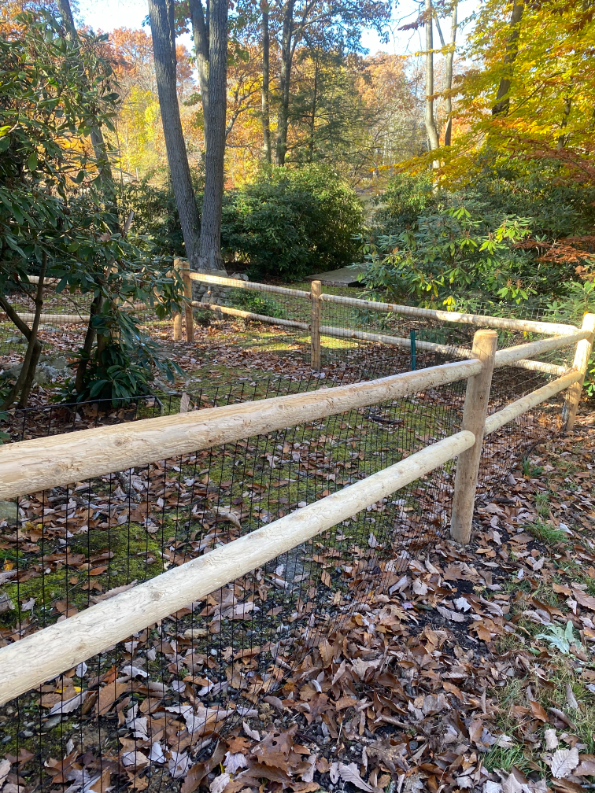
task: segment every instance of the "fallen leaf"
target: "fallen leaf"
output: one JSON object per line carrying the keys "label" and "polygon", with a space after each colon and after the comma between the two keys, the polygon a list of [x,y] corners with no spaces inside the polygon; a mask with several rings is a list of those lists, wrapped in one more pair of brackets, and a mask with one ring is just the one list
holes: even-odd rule
{"label": "fallen leaf", "polygon": [[576,748],[570,749],[558,749],[554,754],[552,758],[551,765],[552,776],[559,779],[563,779],[570,775],[575,768],[579,765],[579,754]]}

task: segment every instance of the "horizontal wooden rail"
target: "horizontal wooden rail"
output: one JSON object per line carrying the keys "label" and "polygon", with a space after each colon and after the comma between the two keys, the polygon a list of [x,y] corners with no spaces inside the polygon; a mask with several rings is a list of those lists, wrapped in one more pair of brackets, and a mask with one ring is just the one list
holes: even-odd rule
{"label": "horizontal wooden rail", "polygon": [[224,306],[193,301],[192,303],[193,307],[201,308],[205,308],[222,314],[265,323],[296,328],[304,330],[309,330],[309,323],[293,320],[289,320],[281,318],[274,318],[239,309],[236,309]]}
{"label": "horizontal wooden rail", "polygon": [[[61,279],[59,278],[44,278],[44,286],[55,285],[59,283]],[[36,285],[39,283],[39,276],[29,275],[27,276],[29,283]],[[26,286],[26,282],[21,282]]]}
{"label": "horizontal wooden rail", "polygon": [[[476,326],[533,332],[548,335],[566,335],[577,330],[575,325],[513,319],[436,310],[372,301],[325,293],[320,296],[322,301],[368,310],[397,313],[406,316],[435,319],[441,321],[468,324]],[[205,274],[192,272],[190,276],[192,280],[218,285],[249,290],[276,293],[310,300],[310,292]]]}
{"label": "horizontal wooden rail", "polygon": [[550,374],[559,376],[564,374],[570,370],[568,366],[559,365],[533,360],[522,359],[509,364],[511,367],[518,368]]}
{"label": "horizontal wooden rail", "polygon": [[496,367],[509,366],[517,361],[531,357],[540,355],[546,352],[574,345],[582,339],[590,338],[589,331],[579,330],[571,334],[548,339],[544,339],[499,350],[496,354]]}
{"label": "horizontal wooden rail", "polygon": [[305,423],[351,410],[406,396],[433,387],[437,387],[468,378],[481,371],[482,365],[477,359],[438,366],[344,386],[179,414],[159,417],[3,445],[0,449],[0,499],[12,498],[153,462]]}
{"label": "horizontal wooden rail", "polygon": [[310,292],[254,282],[245,281],[240,279],[227,278],[218,276],[204,274],[191,271],[189,279],[203,283],[217,285],[229,288],[235,288],[253,291],[285,295],[310,300]]}
{"label": "horizontal wooden rail", "polygon": [[[340,338],[356,339],[383,343],[388,345],[411,348],[411,338],[400,337],[329,326],[321,326],[320,331],[321,335]],[[437,343],[416,340],[415,345],[417,349],[426,350],[468,359],[472,358],[473,354],[471,349],[458,346],[445,345]]]}
{"label": "horizontal wooden rail", "polygon": [[386,497],[457,456],[475,443],[474,434],[463,431],[438,442],[383,470],[227,544],[62,621],[0,649],[0,705],[88,659],[120,641],[215,591]]}
{"label": "horizontal wooden rail", "polygon": [[[321,335],[334,338],[341,338],[361,340],[401,347],[411,348],[411,338],[400,337],[321,325],[320,330]],[[239,317],[268,324],[293,327],[303,330],[309,330],[309,325],[304,322],[276,318],[214,304],[210,304],[193,301],[192,306],[200,308],[205,308],[221,314]],[[431,342],[416,340],[416,348],[450,356],[466,359],[473,357],[472,349],[468,348]],[[500,364],[551,374],[560,375],[567,371],[567,367],[536,361],[523,359],[506,364]]]}
{"label": "horizontal wooden rail", "polygon": [[[40,324],[54,324],[58,325],[63,324],[88,324],[90,317],[88,314],[57,314],[41,314],[40,319]],[[136,303],[132,305],[125,305],[121,307],[124,311],[133,312],[140,311],[151,308],[144,303]],[[19,318],[25,322],[32,323],[36,315],[31,312],[18,312]],[[0,312],[0,321],[6,321],[8,318],[5,313]]]}
{"label": "horizontal wooden rail", "polygon": [[499,429],[503,426],[541,403],[549,399],[572,385],[580,380],[582,376],[580,372],[572,371],[562,377],[548,384],[526,396],[519,399],[487,417],[485,425],[485,434],[491,433]]}
{"label": "horizontal wooden rail", "polygon": [[[41,314],[40,319],[40,324],[88,324],[89,320],[89,315],[68,314]],[[18,312],[19,318],[25,322],[33,322],[35,317],[35,313],[22,312]],[[0,313],[0,317],[4,322],[8,319],[5,313]]]}
{"label": "horizontal wooden rail", "polygon": [[576,326],[570,325],[535,321],[511,319],[499,317],[466,314],[457,312],[434,310],[396,304],[365,300],[324,293],[321,297],[322,301],[364,309],[385,312],[390,312],[413,317],[434,319],[444,322],[450,322],[474,325],[474,326],[533,332],[548,335],[561,335],[571,333],[577,330]]}

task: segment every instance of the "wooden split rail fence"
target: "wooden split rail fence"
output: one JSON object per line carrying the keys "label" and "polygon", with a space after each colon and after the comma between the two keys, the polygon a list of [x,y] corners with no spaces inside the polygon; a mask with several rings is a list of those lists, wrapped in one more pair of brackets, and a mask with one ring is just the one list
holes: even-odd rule
{"label": "wooden split rail fence", "polygon": [[[452,539],[466,544],[470,541],[476,484],[483,438],[552,396],[566,390],[571,402],[569,409],[572,423],[595,331],[595,315],[588,315],[583,330],[559,327],[552,338],[497,352],[497,332],[486,328],[476,331],[469,359],[345,386],[162,417],[10,444],[0,447],[0,499],[9,499],[95,477],[275,431],[464,380],[467,387],[461,430],[362,480],[150,580],[0,649],[0,705],[34,688],[95,655],[254,570],[388,496],[453,459],[458,458],[451,521]],[[545,386],[487,417],[492,372],[499,361],[509,365],[545,350],[559,349],[577,344],[575,368]],[[492,318],[478,318],[481,325]]]}

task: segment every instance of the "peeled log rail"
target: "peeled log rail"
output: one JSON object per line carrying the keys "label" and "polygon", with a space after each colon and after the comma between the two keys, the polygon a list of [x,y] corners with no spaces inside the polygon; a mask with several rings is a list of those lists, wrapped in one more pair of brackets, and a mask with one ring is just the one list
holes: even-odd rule
{"label": "peeled log rail", "polygon": [[[40,319],[40,324],[88,324],[90,316],[84,314],[80,315],[76,314],[41,314]],[[136,311],[140,311],[150,308],[146,304],[140,303],[122,306],[122,310],[131,312]],[[22,312],[18,312],[19,318],[25,322],[32,323],[35,317],[35,313]],[[4,321],[8,319],[5,313],[0,313],[0,320]]]}
{"label": "peeled log rail", "polygon": [[302,298],[310,300],[310,292],[271,285],[263,284],[236,279],[204,274],[191,271],[189,279],[204,283],[223,286],[224,287],[271,293]]}
{"label": "peeled log rail", "polygon": [[[40,319],[40,324],[88,324],[89,320],[89,315],[68,314],[41,314]],[[34,313],[18,313],[19,318],[25,322],[33,322],[35,317]],[[7,319],[6,314],[0,314],[3,320]]]}
{"label": "peeled log rail", "polygon": [[573,371],[548,384],[526,396],[508,405],[499,411],[487,417],[485,424],[485,433],[486,435],[499,429],[506,424],[579,381],[583,375],[579,372]]}
{"label": "peeled log rail", "polygon": [[513,365],[517,361],[542,354],[546,352],[571,346],[584,339],[590,338],[590,334],[588,331],[580,330],[569,335],[536,341],[500,350],[496,354],[496,368]]}
{"label": "peeled log rail", "polygon": [[[355,339],[401,347],[410,348],[411,342],[410,338],[391,336],[329,326],[320,326],[320,335],[335,338]],[[218,313],[270,324],[297,328],[303,330],[308,330],[310,326],[306,323],[293,320],[280,319],[228,307],[193,301],[192,306],[208,309]],[[416,348],[447,355],[468,359],[473,356],[472,350],[468,348],[441,344],[416,340]],[[551,374],[560,375],[567,371],[567,367],[537,361],[522,359],[506,365]],[[497,367],[505,365],[496,363]],[[524,349],[528,345],[522,345]]]}
{"label": "peeled log rail", "polygon": [[[548,335],[566,335],[577,330],[575,325],[511,319],[434,310],[396,304],[376,302],[330,294],[321,294],[322,301],[376,311],[397,313],[406,316],[435,319],[445,322],[454,322],[485,327],[528,331]],[[246,281],[192,272],[189,278],[201,282],[255,291],[269,292],[310,299],[310,292]]]}
{"label": "peeled log rail", "polygon": [[453,363],[345,386],[227,406],[162,417],[8,444],[0,447],[0,499],[8,499],[162,460],[316,420],[380,402],[407,396],[427,388],[437,387],[468,378],[481,371],[482,365],[478,360]]}
{"label": "peeled log rail", "polygon": [[260,315],[252,312],[211,304],[193,301],[191,306],[201,308],[205,308],[221,314],[272,324],[296,328],[304,330],[309,330],[309,324],[304,322],[269,317],[264,315]]}
{"label": "peeled log rail", "polygon": [[229,543],[71,617],[0,649],[0,705],[36,687],[154,623],[170,615],[257,568],[386,497],[457,456],[476,442],[472,432],[463,431],[432,445],[392,466]]}
{"label": "peeled log rail", "polygon": [[450,322],[474,325],[480,327],[498,328],[512,330],[520,330],[534,332],[546,335],[566,335],[577,330],[576,326],[563,324],[511,319],[496,317],[426,309],[409,306],[371,301],[328,294],[322,294],[322,302],[328,302],[370,310],[396,313],[406,316],[435,319],[444,322]]}

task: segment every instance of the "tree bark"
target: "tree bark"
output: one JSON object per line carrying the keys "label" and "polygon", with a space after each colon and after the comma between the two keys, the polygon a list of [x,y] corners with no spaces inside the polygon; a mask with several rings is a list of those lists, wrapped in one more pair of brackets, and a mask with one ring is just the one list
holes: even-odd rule
{"label": "tree bark", "polygon": [[315,136],[315,128],[318,94],[318,84],[319,62],[317,57],[315,63],[313,95],[310,123],[310,138],[308,146],[308,162],[312,163],[314,158]]}
{"label": "tree bark", "polygon": [[94,299],[91,304],[89,321],[83,346],[81,358],[78,363],[75,381],[75,391],[79,394],[83,391],[85,375],[95,339],[96,335],[96,330],[93,324],[93,319],[101,310],[103,303],[103,297],[100,293]]}
{"label": "tree bark", "polygon": [[266,163],[271,164],[272,158],[270,124],[270,45],[269,22],[269,8],[267,0],[262,0],[262,42],[263,46],[262,65],[262,117],[263,139],[263,154]]}
{"label": "tree bark", "polygon": [[454,0],[452,9],[451,22],[451,36],[449,49],[446,54],[445,61],[445,111],[447,115],[447,119],[444,138],[444,146],[450,146],[452,141],[452,98],[451,94],[453,81],[453,69],[458,22],[457,18],[458,0]]}
{"label": "tree bark", "polygon": [[200,247],[200,219],[193,189],[185,142],[183,134],[177,95],[174,18],[174,0],[149,0],[149,15],[151,27],[157,88],[169,167],[187,256],[191,269],[199,269]]}
{"label": "tree bark", "polygon": [[209,67],[209,27],[205,18],[205,14],[201,0],[190,0],[189,5],[194,44],[197,62],[197,69],[203,110],[204,124],[204,134],[206,142],[209,114],[209,100],[208,89]]}
{"label": "tree bark", "polygon": [[425,18],[426,50],[425,87],[426,94],[425,105],[425,123],[430,152],[439,148],[439,139],[434,116],[434,77],[433,36],[433,11],[432,0],[425,0]]}
{"label": "tree bark", "polygon": [[25,407],[32,387],[36,368],[41,352],[42,346],[37,337],[43,305],[43,290],[45,274],[47,267],[47,254],[44,253],[35,298],[35,312],[33,322],[28,335],[28,344],[20,373],[14,385],[10,390],[2,405],[2,411],[10,408],[20,393],[19,407]]}
{"label": "tree bark", "polygon": [[509,94],[512,82],[512,68],[518,52],[518,42],[520,34],[520,25],[524,9],[524,2],[514,2],[512,8],[510,24],[510,33],[508,39],[504,61],[505,70],[499,85],[495,103],[492,109],[492,116],[508,114],[510,102]]}
{"label": "tree bark", "polygon": [[281,56],[280,85],[281,101],[279,111],[277,136],[276,141],[276,162],[277,166],[284,166],[286,157],[289,116],[290,82],[293,53],[292,41],[295,0],[287,0],[283,17]]}
{"label": "tree bark", "polygon": [[[106,145],[100,124],[96,124],[91,127],[90,136],[98,169],[100,180],[104,191],[105,197],[109,204],[116,205],[116,196],[113,175]],[[57,0],[57,7],[64,26],[66,38],[80,47],[80,40],[76,28],[69,0]],[[83,63],[80,62],[80,71],[86,82],[88,82],[84,69]]]}
{"label": "tree bark", "polygon": [[205,185],[202,214],[199,267],[204,270],[224,269],[221,254],[221,229],[222,201],[224,185],[224,165],[227,99],[227,52],[228,30],[228,0],[210,0],[209,39],[209,76],[208,85],[209,107],[209,118],[207,129],[205,171]]}

